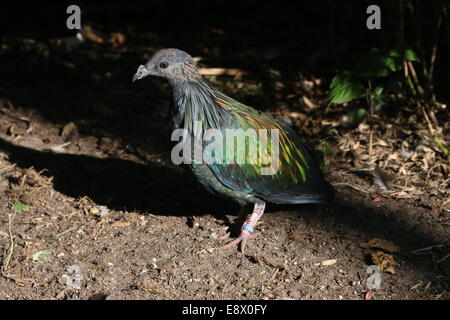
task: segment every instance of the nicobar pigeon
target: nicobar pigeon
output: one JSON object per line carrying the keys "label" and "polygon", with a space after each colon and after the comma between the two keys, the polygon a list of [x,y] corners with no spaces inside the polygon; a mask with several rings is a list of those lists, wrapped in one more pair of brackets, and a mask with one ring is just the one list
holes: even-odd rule
{"label": "nicobar pigeon", "polygon": [[[267,158],[276,147],[269,142],[269,133],[266,140],[247,140],[246,148],[252,142],[267,149],[257,153],[256,161],[236,161],[237,154],[226,157],[226,150],[221,154],[213,149],[209,155],[214,158],[216,156],[224,161],[192,161],[188,164],[199,181],[210,192],[235,201],[243,207],[253,205],[251,216],[243,224],[238,237],[220,248],[230,248],[240,243],[243,252],[246,241],[251,235],[264,211],[267,202],[282,204],[329,203],[334,200],[334,189],[325,179],[318,165],[310,153],[300,141],[299,136],[286,124],[264,113],[237,101],[221,92],[206,81],[199,73],[196,63],[188,53],[178,49],[162,49],[154,54],[146,64],[139,67],[132,81],[136,81],[150,75],[167,79],[172,86],[175,103],[172,112],[172,129],[184,129],[192,142],[198,141],[205,150],[203,157],[207,156],[207,140],[200,137],[209,129],[218,129],[225,137],[231,129],[254,129],[257,133],[261,129],[278,130],[278,154],[277,170],[272,174],[262,174],[262,170],[268,162]],[[242,152],[237,147],[232,152]]]}

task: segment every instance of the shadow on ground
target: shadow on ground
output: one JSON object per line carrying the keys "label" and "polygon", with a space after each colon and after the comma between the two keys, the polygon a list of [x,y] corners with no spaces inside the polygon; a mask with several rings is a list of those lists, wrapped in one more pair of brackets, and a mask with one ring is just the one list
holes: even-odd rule
{"label": "shadow on ground", "polygon": [[[149,213],[158,215],[189,216],[210,215],[228,224],[224,215],[236,215],[239,209],[230,203],[207,193],[194,179],[189,173],[167,168],[153,164],[139,164],[132,161],[112,158],[103,159],[82,155],[57,154],[50,152],[38,151],[22,147],[0,140],[0,149],[7,154],[10,161],[25,169],[31,167],[38,171],[43,170],[43,175],[53,178],[54,189],[72,198],[87,196],[99,205],[105,205],[111,209],[127,211],[137,211],[143,214]],[[436,265],[427,257],[408,254],[412,250],[438,244],[442,235],[433,235],[433,229],[425,219],[414,221],[403,211],[415,209],[407,206],[391,210],[384,207],[368,206],[353,193],[348,194],[354,201],[345,200],[345,193],[337,195],[337,201],[334,205],[326,206],[317,205],[287,206],[269,205],[268,213],[281,211],[297,215],[304,222],[330,231],[336,234],[336,239],[346,234],[348,230],[364,239],[378,237],[392,241],[403,248],[402,259],[414,269],[425,276],[436,272]],[[444,263],[438,266],[439,273],[447,274],[449,266]]]}
{"label": "shadow on ground", "polygon": [[[127,36],[124,43],[115,47],[108,43],[86,42],[70,52],[56,46],[50,38],[73,36],[74,33],[58,32],[65,19],[51,19],[64,5],[44,13],[49,25],[41,28],[10,30],[6,43],[9,49],[1,52],[0,67],[0,97],[11,101],[14,107],[34,121],[56,130],[48,136],[61,139],[61,131],[67,123],[74,122],[81,137],[94,137],[99,141],[105,137],[120,141],[127,152],[138,156],[140,162],[122,159],[104,151],[108,158],[40,151],[16,145],[0,138],[0,150],[8,155],[8,161],[24,169],[32,167],[53,179],[53,188],[70,198],[88,197],[96,203],[115,210],[167,216],[184,217],[210,215],[223,222],[225,215],[238,214],[237,206],[207,193],[189,172],[174,169],[146,158],[145,154],[168,153],[169,148],[167,128],[171,97],[169,85],[159,79],[147,79],[131,85],[131,78],[137,67],[154,51],[163,47],[178,47],[204,59],[201,66],[237,68],[248,74],[243,82],[251,85],[244,90],[236,89],[233,78],[219,79],[223,90],[242,101],[262,110],[284,108],[283,112],[299,112],[319,119],[325,107],[311,111],[296,100],[303,96],[315,95],[320,101],[328,89],[328,83],[322,82],[311,92],[298,85],[301,79],[331,79],[337,70],[343,70],[359,56],[371,48],[384,35],[364,32],[353,32],[362,22],[364,15],[353,20],[349,15],[354,3],[335,5],[333,1],[324,0],[311,7],[309,3],[286,4],[269,7],[259,1],[224,3],[205,7],[203,2],[184,3],[167,11],[166,1],[111,2],[86,7],[84,21],[103,32],[106,40],[114,31]],[[449,262],[435,264],[437,258],[432,254],[421,256],[408,254],[412,250],[442,243],[446,235],[427,219],[428,212],[409,203],[392,201],[379,207],[353,190],[339,189],[336,205],[328,206],[269,206],[268,212],[294,215],[300,223],[306,223],[312,235],[326,229],[345,245],[353,241],[378,237],[392,241],[402,247],[401,257],[408,266],[430,281],[435,280],[437,272],[449,276]],[[437,77],[442,76],[444,68],[436,67]],[[366,2],[356,4],[365,13]],[[44,132],[38,132],[39,139],[45,138]],[[437,248],[438,257],[446,251]],[[17,38],[30,38],[39,40],[25,41]],[[335,28],[327,28],[333,19]],[[333,114],[337,119],[343,114]]]}

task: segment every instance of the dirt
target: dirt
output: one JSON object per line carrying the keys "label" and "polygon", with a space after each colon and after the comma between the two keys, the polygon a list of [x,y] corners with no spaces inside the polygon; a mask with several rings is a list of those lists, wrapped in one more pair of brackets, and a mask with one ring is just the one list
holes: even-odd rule
{"label": "dirt", "polygon": [[[372,153],[368,149],[368,125],[349,126],[342,122],[343,107],[327,106],[327,80],[318,75],[292,73],[289,63],[276,65],[286,75],[281,79],[255,72],[255,66],[247,67],[245,76],[211,76],[210,80],[226,92],[291,124],[311,148],[318,149],[325,140],[334,152],[325,159],[326,178],[336,187],[337,199],[333,205],[269,206],[257,228],[257,236],[248,242],[245,252],[213,249],[225,242],[221,238],[236,218],[239,208],[204,191],[188,171],[171,163],[168,123],[171,95],[169,86],[158,78],[131,84],[130,80],[138,65],[161,43],[150,47],[138,44],[154,40],[151,32],[139,37],[120,30],[127,38],[108,42],[112,33],[105,26],[102,44],[92,39],[68,54],[58,43],[32,39],[3,39],[1,68],[5,72],[0,84],[0,257],[0,299],[431,299],[448,299],[450,269],[449,246],[450,209],[448,205],[449,163],[427,137],[427,125],[412,107],[376,116],[374,127],[375,137]],[[394,260],[391,272],[382,272],[380,289],[368,289],[368,267],[373,265],[371,254],[379,249],[360,246],[374,237],[386,240],[401,248],[391,254]],[[391,186],[388,191],[381,191],[369,173],[376,165],[388,175]],[[414,155],[402,158],[401,148],[408,148]],[[312,103],[302,103],[304,94]],[[214,61],[214,53],[203,53]],[[206,61],[204,67],[216,67]]]}

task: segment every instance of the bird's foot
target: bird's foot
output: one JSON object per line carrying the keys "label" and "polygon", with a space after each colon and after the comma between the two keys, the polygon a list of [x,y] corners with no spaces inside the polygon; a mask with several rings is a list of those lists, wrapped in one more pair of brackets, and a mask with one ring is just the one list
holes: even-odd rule
{"label": "bird's foot", "polygon": [[248,238],[252,237],[254,230],[259,219],[264,212],[265,206],[265,202],[259,201],[254,204],[254,208],[252,213],[249,219],[242,224],[242,229],[239,237],[231,241],[223,246],[217,249],[227,249],[235,246],[240,244],[240,248],[241,252],[244,252],[246,244]]}
{"label": "bird's foot", "polygon": [[[232,240],[223,246],[222,246],[217,249],[226,249],[234,247],[240,244],[240,252],[244,252],[246,245],[247,240],[256,236],[256,234],[253,234],[253,227],[247,224],[244,224],[243,228],[239,236],[239,237],[236,238]],[[249,229],[252,230],[250,233]]]}

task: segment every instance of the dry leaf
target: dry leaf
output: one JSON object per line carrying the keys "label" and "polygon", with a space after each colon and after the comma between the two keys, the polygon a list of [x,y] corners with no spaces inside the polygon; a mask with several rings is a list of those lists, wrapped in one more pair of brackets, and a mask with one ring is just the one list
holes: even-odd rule
{"label": "dry leaf", "polygon": [[445,199],[444,200],[441,205],[443,207],[450,206],[450,197]]}
{"label": "dry leaf", "polygon": [[87,26],[83,28],[83,36],[89,40],[99,43],[103,43],[104,41],[102,37],[99,32],[98,32],[89,26]]}
{"label": "dry leaf", "polygon": [[110,41],[114,47],[118,45],[121,45],[125,43],[126,39],[126,38],[125,34],[118,32],[116,33],[112,33],[110,37]]}
{"label": "dry leaf", "polygon": [[72,122],[68,122],[63,128],[61,134],[61,136],[65,138],[69,136],[73,131],[77,129],[76,125]]}
{"label": "dry leaf", "polygon": [[412,157],[414,153],[413,151],[407,150],[402,147],[402,148],[399,153],[401,157],[405,158],[403,159],[408,159]]}
{"label": "dry leaf", "polygon": [[388,272],[394,274],[395,272],[393,266],[397,265],[393,257],[393,255],[387,254],[381,251],[376,251],[371,254],[372,261],[375,264],[379,267],[381,271]]}
{"label": "dry leaf", "polygon": [[378,185],[380,190],[385,191],[387,191],[389,188],[386,174],[378,167],[374,167],[376,168],[372,171],[372,174],[374,179],[374,183]]}
{"label": "dry leaf", "polygon": [[376,141],[373,145],[385,146],[385,147],[389,146],[387,142],[384,140],[380,139]]}
{"label": "dry leaf", "polygon": [[45,150],[50,150],[51,152],[58,153],[65,153],[65,148],[71,144],[71,142],[69,141],[67,142],[59,145],[55,145],[48,148],[45,148]]}
{"label": "dry leaf", "polygon": [[388,252],[397,252],[401,249],[398,246],[389,241],[382,239],[378,238],[374,238],[364,243],[361,243],[360,246],[364,248],[374,248],[381,249]]}
{"label": "dry leaf", "polygon": [[305,114],[297,112],[291,112],[287,115],[289,115],[289,117],[303,121],[307,120],[308,118]]}
{"label": "dry leaf", "polygon": [[337,261],[337,259],[331,259],[329,260],[325,260],[319,263],[315,264],[316,266],[320,265],[323,266],[327,266],[335,264]]}
{"label": "dry leaf", "polygon": [[311,110],[312,110],[317,108],[317,105],[312,102],[308,97],[304,96],[302,98],[302,102]]}
{"label": "dry leaf", "polygon": [[131,225],[131,223],[129,222],[114,222],[116,223],[112,223],[111,226],[112,227],[127,227]]}

